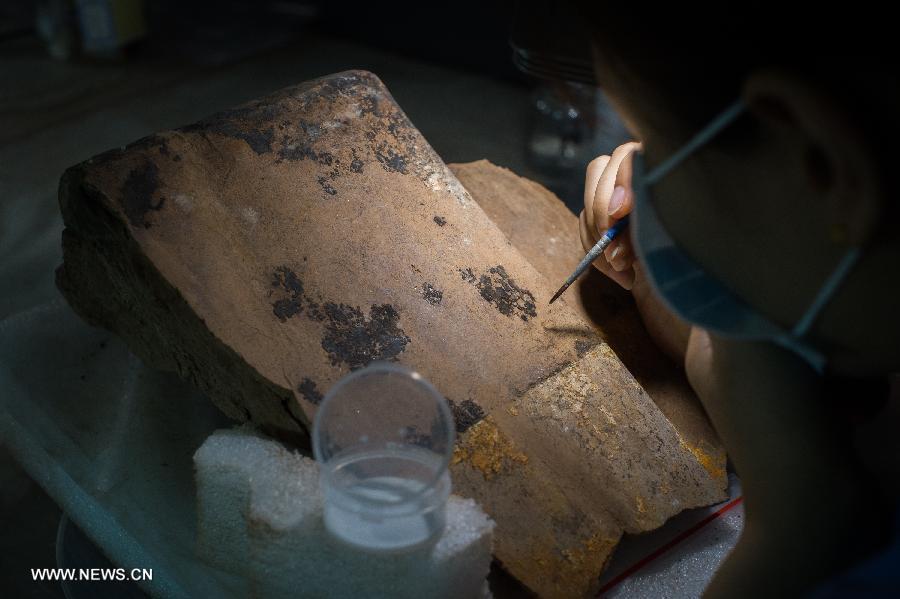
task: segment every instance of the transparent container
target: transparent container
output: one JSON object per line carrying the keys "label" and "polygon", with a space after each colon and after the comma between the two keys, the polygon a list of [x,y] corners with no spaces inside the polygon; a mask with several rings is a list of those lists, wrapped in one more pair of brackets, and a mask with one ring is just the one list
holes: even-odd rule
{"label": "transparent container", "polygon": [[447,402],[427,380],[417,373],[392,364],[377,363],[345,377],[330,389],[316,413],[313,430],[313,450],[320,467],[326,530],[342,541],[369,551],[401,551],[421,546],[437,539],[445,525],[445,508],[451,485],[448,467],[455,440],[454,421]]}

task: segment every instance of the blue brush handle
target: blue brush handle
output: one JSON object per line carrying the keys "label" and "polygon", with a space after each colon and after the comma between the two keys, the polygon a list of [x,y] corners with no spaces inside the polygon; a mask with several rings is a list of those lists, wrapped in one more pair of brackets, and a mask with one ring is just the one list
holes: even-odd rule
{"label": "blue brush handle", "polygon": [[573,273],[566,281],[565,286],[569,286],[587,270],[590,266],[612,242],[628,225],[631,215],[627,215],[615,223],[606,231],[600,239],[586,255],[578,265]]}

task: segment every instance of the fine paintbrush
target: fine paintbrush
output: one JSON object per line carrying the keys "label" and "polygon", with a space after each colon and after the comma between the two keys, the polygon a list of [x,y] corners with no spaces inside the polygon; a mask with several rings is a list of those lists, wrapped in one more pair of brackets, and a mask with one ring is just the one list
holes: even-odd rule
{"label": "fine paintbrush", "polygon": [[[709,141],[719,130],[737,117],[744,109],[743,101],[737,101],[716,117],[714,121],[688,141],[683,147],[641,178],[639,174],[643,172],[642,161],[635,159],[633,180],[641,180],[645,186],[654,184],[700,147]],[[568,287],[584,273],[592,263],[627,226],[629,218],[627,215],[607,230],[601,238],[578,265],[574,272],[550,300],[550,305],[563,294]]]}
{"label": "fine paintbrush", "polygon": [[575,280],[579,278],[612,242],[627,226],[629,219],[629,214],[614,224],[604,233],[600,239],[583,258],[574,271],[556,293],[554,294],[549,303],[551,304],[563,294]]}

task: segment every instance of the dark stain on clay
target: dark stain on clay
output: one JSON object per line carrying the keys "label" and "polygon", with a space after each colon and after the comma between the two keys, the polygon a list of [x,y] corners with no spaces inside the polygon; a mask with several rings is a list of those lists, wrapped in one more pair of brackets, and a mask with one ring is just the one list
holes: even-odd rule
{"label": "dark stain on clay", "polygon": [[364,95],[359,98],[359,104],[360,116],[370,114],[377,117],[381,116],[381,111],[379,110],[379,106],[377,92],[371,92],[365,95]]}
{"label": "dark stain on clay", "polygon": [[537,316],[535,298],[530,291],[519,286],[508,274],[502,265],[498,265],[491,268],[477,279],[471,268],[459,269],[463,280],[474,285],[483,299],[496,307],[499,312],[507,316],[518,316],[524,321]]}
{"label": "dark stain on clay", "polygon": [[372,148],[376,158],[380,162],[385,170],[391,172],[398,172],[402,174],[408,174],[407,161],[407,157],[399,152],[387,142],[381,142]]}
{"label": "dark stain on clay", "polygon": [[304,313],[309,319],[320,322],[325,320],[326,316],[320,304],[304,294],[304,287],[302,281],[293,270],[286,266],[281,266],[274,269],[272,276],[270,298],[273,294],[277,298],[272,304],[274,314],[282,322],[298,314]]}
{"label": "dark stain on clay", "polygon": [[316,180],[323,189],[326,194],[333,196],[337,194],[337,191],[331,184],[328,177],[321,176]]}
{"label": "dark stain on clay", "polygon": [[[421,136],[378,79],[370,73],[357,71],[328,77],[302,85],[287,92],[236,108],[220,112],[197,123],[181,128],[180,132],[196,132],[206,136],[211,133],[243,141],[257,154],[274,154],[276,162],[308,160],[331,170],[328,174],[318,172],[314,178],[322,188],[324,198],[339,195],[340,186],[333,183],[340,176],[351,173],[360,174],[368,164],[378,163],[389,173],[410,174],[426,181],[435,175],[434,166],[440,159]],[[323,104],[329,105],[334,114],[341,114],[340,126],[354,120],[364,128],[365,139],[348,153],[329,144],[329,128],[308,115],[319,115]]]}
{"label": "dark stain on clay", "polygon": [[127,218],[133,227],[139,227],[150,228],[150,224],[146,218],[148,211],[160,211],[163,207],[165,198],[161,198],[154,204],[154,196],[159,186],[159,170],[156,164],[146,158],[143,163],[130,171],[122,187],[122,205]]}
{"label": "dark stain on clay", "polygon": [[307,159],[315,161],[318,159],[318,155],[308,146],[295,144],[290,138],[285,137],[282,141],[282,146],[277,152],[279,158],[283,160],[294,161],[299,161]]}
{"label": "dark stain on clay", "polygon": [[326,194],[334,197],[338,192],[332,182],[338,179],[342,173],[362,171],[363,162],[356,157],[356,151],[353,149],[353,160],[349,166],[342,163],[341,159],[329,151],[317,151],[311,145],[323,135],[322,130],[319,126],[305,121],[301,121],[293,128],[290,122],[285,122],[279,125],[279,129],[287,132],[282,136],[276,153],[279,161],[289,161],[294,162],[308,160],[324,167],[331,167],[329,172],[318,176],[316,180]]}
{"label": "dark stain on clay", "polygon": [[[313,141],[319,138],[322,133],[322,129],[318,124],[305,121],[301,119],[297,125],[307,141]],[[286,121],[285,126],[291,125]]]}
{"label": "dark stain on clay", "polygon": [[476,277],[471,268],[467,268],[465,269],[459,269],[459,272],[463,280],[474,285],[476,281]]}
{"label": "dark stain on clay", "polygon": [[320,152],[317,157],[316,161],[320,164],[327,166],[331,166],[335,161],[334,155],[330,152]]}
{"label": "dark stain on clay", "polygon": [[325,321],[326,315],[322,307],[317,303],[306,297],[307,304],[306,305],[306,313],[307,317],[318,322]]}
{"label": "dark stain on clay", "polygon": [[272,144],[274,140],[274,127],[269,125],[275,118],[279,110],[277,105],[259,102],[228,110],[217,113],[195,124],[184,127],[180,131],[189,132],[213,133],[223,136],[244,141],[258,155],[272,152]]}
{"label": "dark stain on clay", "polygon": [[373,99],[367,102],[374,106],[374,110],[361,109],[361,115],[372,114],[371,125],[365,134],[370,150],[385,171],[403,174],[413,174],[424,181],[434,174],[430,164],[440,159],[429,146],[423,143],[420,136],[412,124],[400,108],[392,101],[389,93],[379,90],[365,94],[364,97]]}
{"label": "dark stain on clay", "polygon": [[454,418],[457,433],[461,434],[465,432],[475,424],[484,418],[485,414],[482,408],[476,403],[469,399],[463,401],[458,404],[453,401],[448,399],[448,403]]}
{"label": "dark stain on clay", "polygon": [[443,295],[442,291],[436,288],[430,283],[425,282],[423,286],[422,295],[425,300],[432,305],[438,305],[441,303]]}
{"label": "dark stain on clay", "polygon": [[[357,71],[329,77],[318,82],[318,90],[316,95],[326,100],[331,101],[337,100],[340,97],[350,97],[355,95],[356,88],[361,85],[369,87],[373,87],[377,85],[377,80],[372,74],[367,72]],[[362,110],[368,109],[374,111],[378,107],[371,107],[363,103]]]}
{"label": "dark stain on clay", "polygon": [[272,151],[273,131],[272,127],[267,129],[246,131],[236,130],[232,131],[227,135],[243,140],[258,155],[268,153]]}
{"label": "dark stain on clay", "polygon": [[[345,74],[330,76],[293,89],[287,93],[216,114],[195,124],[182,128],[182,132],[212,133],[244,141],[257,154],[274,154],[276,162],[312,161],[323,168],[313,177],[323,190],[325,199],[339,195],[340,186],[334,183],[339,176],[362,173],[366,165],[378,163],[386,172],[413,175],[425,181],[434,176],[434,165],[439,159],[376,77],[368,72],[349,72]],[[345,125],[354,120],[363,128],[365,137],[360,145],[347,151],[330,143],[329,132],[331,125]],[[328,105],[333,114],[342,115],[338,122],[333,121],[327,126],[308,115],[319,115],[323,105]]]}
{"label": "dark stain on clay", "polygon": [[440,216],[435,215],[433,219],[436,224],[441,227],[445,226],[447,222],[445,218],[441,216]]}
{"label": "dark stain on clay", "polygon": [[318,164],[326,166],[331,166],[335,161],[334,155],[330,152],[317,152],[309,146],[309,141],[301,138],[286,136],[282,140],[282,146],[277,152],[278,157],[283,160],[296,161],[310,160]]}
{"label": "dark stain on clay", "polygon": [[284,322],[288,319],[302,312],[304,299],[303,292],[303,284],[294,271],[285,266],[275,268],[271,285],[284,295],[272,304],[273,312],[280,321]]}
{"label": "dark stain on clay", "polygon": [[[350,170],[355,173],[362,173],[363,171],[364,163],[358,158],[354,157],[350,164]],[[354,153],[355,155],[355,150]]]}
{"label": "dark stain on clay", "polygon": [[[172,151],[169,146],[169,138],[159,134],[155,134],[140,139],[127,145],[125,149],[132,150],[140,150],[148,154],[154,151],[158,151],[161,156],[175,162],[179,162],[183,159],[181,155]],[[123,153],[121,149],[111,151],[119,154]]]}
{"label": "dark stain on clay", "polygon": [[[153,134],[137,140],[126,145],[124,149],[129,150],[140,150],[148,153],[154,150],[158,151],[164,155],[168,155],[167,139],[163,136],[159,134]],[[115,149],[101,155],[112,153],[119,155],[123,154],[123,149]],[[97,156],[92,160],[97,160]]]}
{"label": "dark stain on clay", "polygon": [[[308,319],[325,323],[325,329],[321,342],[333,365],[345,363],[352,369],[358,369],[374,361],[395,359],[404,350],[410,339],[398,325],[400,315],[391,304],[372,305],[368,317],[357,307],[328,302],[321,305],[305,295],[303,283],[293,270],[286,266],[279,266],[273,270],[271,285],[272,293],[280,296],[272,303],[273,313],[282,323],[299,314],[305,314]],[[306,378],[299,389],[305,395]],[[314,390],[315,386],[310,380],[306,390]]]}
{"label": "dark stain on clay", "polygon": [[323,396],[317,388],[316,383],[309,378],[303,378],[297,389],[307,401],[314,405],[319,405],[323,399]]}
{"label": "dark stain on clay", "polygon": [[368,318],[356,307],[329,302],[324,305],[326,318],[325,333],[320,344],[328,354],[333,365],[343,362],[353,370],[363,367],[374,361],[395,359],[404,350],[410,339],[398,325],[399,315],[395,308],[389,304],[373,305],[370,309]]}

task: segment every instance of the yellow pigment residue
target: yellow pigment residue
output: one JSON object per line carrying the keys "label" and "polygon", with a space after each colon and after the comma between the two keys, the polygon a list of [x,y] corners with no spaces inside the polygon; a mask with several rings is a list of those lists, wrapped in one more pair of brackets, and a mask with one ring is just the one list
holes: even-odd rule
{"label": "yellow pigment residue", "polygon": [[531,581],[539,581],[540,595],[549,599],[567,599],[574,597],[590,596],[597,591],[596,585],[612,554],[619,541],[619,535],[610,536],[597,533],[580,541],[574,540],[573,547],[559,548],[559,539],[546,539],[533,545],[530,549],[520,553],[507,563],[510,569],[528,572]]}
{"label": "yellow pigment residue", "polygon": [[634,499],[636,499],[636,508],[638,512],[642,514],[646,513],[646,508],[642,497],[638,496]]}
{"label": "yellow pigment residue", "polygon": [[588,568],[590,573],[599,573],[612,550],[618,544],[618,539],[608,539],[598,533],[582,541],[581,547],[561,551],[569,569],[572,573]]}
{"label": "yellow pigment residue", "polygon": [[[598,533],[582,541],[581,546],[562,550],[562,560],[555,560],[554,568],[556,572],[547,572],[547,575],[562,581],[584,581],[590,585],[590,581],[596,580],[604,569],[614,549],[618,542],[618,538],[607,538]],[[590,588],[584,588],[583,592],[588,592]]]}
{"label": "yellow pigment residue", "polygon": [[711,478],[716,479],[720,479],[725,478],[726,474],[725,468],[726,458],[724,452],[711,452],[706,450],[701,446],[705,444],[702,440],[700,445],[696,446],[687,443],[682,439],[680,439],[681,446],[690,452],[701,466],[708,472]]}
{"label": "yellow pigment residue", "polygon": [[598,345],[598,349],[597,353],[601,355],[605,358],[609,360],[614,360],[618,361],[618,358],[612,348],[605,342]]}
{"label": "yellow pigment residue", "polygon": [[465,462],[477,469],[488,479],[514,464],[524,464],[528,463],[528,458],[524,453],[517,451],[512,443],[497,427],[491,418],[487,417],[472,426],[455,447],[451,464]]}

